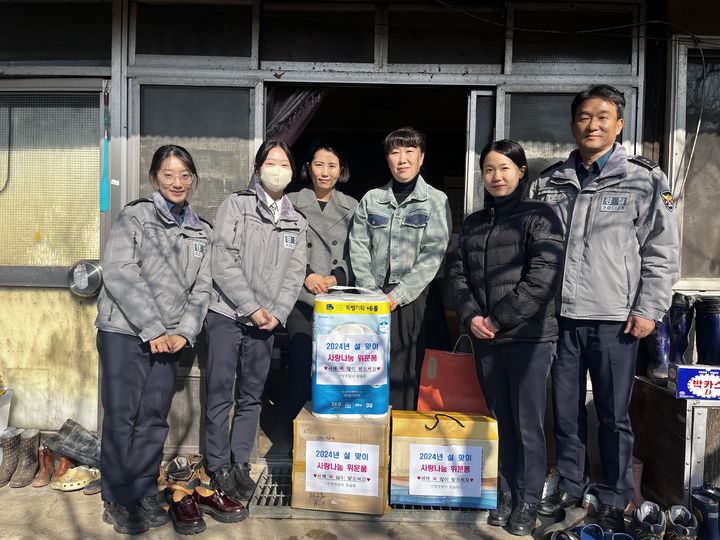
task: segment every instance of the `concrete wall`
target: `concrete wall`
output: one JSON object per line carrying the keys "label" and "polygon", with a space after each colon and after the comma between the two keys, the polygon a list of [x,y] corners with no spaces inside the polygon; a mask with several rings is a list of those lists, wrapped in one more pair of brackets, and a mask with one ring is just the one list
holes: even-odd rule
{"label": "concrete wall", "polygon": [[95,330],[92,323],[96,314],[95,299],[80,299],[65,289],[42,289],[0,288],[0,371],[9,387],[16,391],[11,406],[9,424],[18,427],[57,430],[67,418],[72,418],[90,430],[97,430],[98,402],[98,358],[95,346]]}

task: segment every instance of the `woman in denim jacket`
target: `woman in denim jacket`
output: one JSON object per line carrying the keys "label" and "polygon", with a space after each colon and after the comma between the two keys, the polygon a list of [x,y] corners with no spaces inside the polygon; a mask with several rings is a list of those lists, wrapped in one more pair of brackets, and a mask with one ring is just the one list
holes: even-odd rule
{"label": "woman in denim jacket", "polygon": [[428,185],[420,174],[425,152],[425,139],[423,134],[409,126],[391,132],[383,141],[392,180],[383,187],[371,190],[363,197],[354,216],[350,236],[350,258],[357,286],[386,294],[391,304],[390,403],[393,408],[403,410],[415,410],[419,383],[417,366],[424,353],[424,340],[423,323],[428,287],[442,265],[452,226],[449,202],[444,193]]}

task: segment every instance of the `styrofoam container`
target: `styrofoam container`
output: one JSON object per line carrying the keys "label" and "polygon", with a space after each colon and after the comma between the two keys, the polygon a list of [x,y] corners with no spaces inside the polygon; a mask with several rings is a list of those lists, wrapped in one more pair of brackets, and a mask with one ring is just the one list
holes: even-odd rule
{"label": "styrofoam container", "polygon": [[312,414],[321,417],[377,417],[389,413],[389,377],[388,373],[390,342],[390,303],[385,295],[368,291],[358,294],[335,292],[319,295],[315,298],[313,328]]}

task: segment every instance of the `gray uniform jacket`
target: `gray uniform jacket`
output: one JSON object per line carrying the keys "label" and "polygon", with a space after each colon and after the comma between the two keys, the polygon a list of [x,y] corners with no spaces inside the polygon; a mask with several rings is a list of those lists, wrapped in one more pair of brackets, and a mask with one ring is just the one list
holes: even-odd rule
{"label": "gray uniform jacket", "polygon": [[211,227],[200,219],[190,207],[186,207],[182,225],[178,225],[169,212],[164,198],[157,191],[151,199],[141,199],[130,204],[121,211],[111,230],[102,260],[104,284],[98,299],[98,312],[95,325],[100,330],[139,336],[145,343],[164,334],[180,335],[186,338],[189,344],[193,344],[207,312],[211,288],[210,261]]}
{"label": "gray uniform jacket", "polygon": [[[324,276],[328,276],[337,268],[342,268],[350,283],[351,278],[348,242],[348,233],[354,212],[357,206],[357,200],[336,190],[332,194],[324,209],[320,208],[314,190],[310,188],[305,188],[300,191],[288,194],[288,198],[305,217],[308,223],[307,238],[307,266],[311,272]],[[315,296],[303,285],[297,300],[314,307]]]}
{"label": "gray uniform jacket", "polygon": [[361,199],[354,217],[350,235],[350,256],[357,286],[380,292],[389,269],[389,284],[395,285],[391,295],[402,306],[414,301],[435,277],[443,262],[449,240],[452,223],[449,203],[446,194],[428,185],[420,175],[413,191],[399,206],[392,190],[392,181],[383,187],[371,190]]}
{"label": "gray uniform jacket", "polygon": [[560,312],[561,316],[577,319],[624,321],[631,314],[654,320],[660,320],[670,305],[673,285],[678,277],[678,231],[672,198],[666,178],[657,164],[641,156],[628,156],[622,146],[616,142],[613,152],[597,178],[581,189],[575,170],[577,150],[573,151],[567,161],[543,172],[531,186],[530,195],[551,205],[561,219],[565,228],[566,248]]}
{"label": "gray uniform jacket", "polygon": [[277,224],[273,223],[272,214],[267,204],[259,179],[253,178],[250,189],[232,194],[220,205],[216,216],[211,264],[213,288],[210,310],[252,326],[250,314],[264,307],[284,325],[288,315],[296,301],[305,276],[306,260],[306,234],[307,224],[305,218],[297,212],[285,195],[280,201],[280,217]]}

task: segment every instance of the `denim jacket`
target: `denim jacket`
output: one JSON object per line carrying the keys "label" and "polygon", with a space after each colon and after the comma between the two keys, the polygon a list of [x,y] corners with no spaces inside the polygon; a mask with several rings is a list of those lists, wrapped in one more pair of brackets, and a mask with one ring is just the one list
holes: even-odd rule
{"label": "denim jacket", "polygon": [[391,295],[402,306],[413,302],[435,277],[443,262],[452,226],[449,202],[444,193],[428,185],[420,175],[414,190],[403,203],[398,204],[392,190],[392,181],[383,187],[371,190],[361,200],[354,216],[350,236],[350,258],[357,285],[380,293],[389,269],[389,284],[394,287]]}

